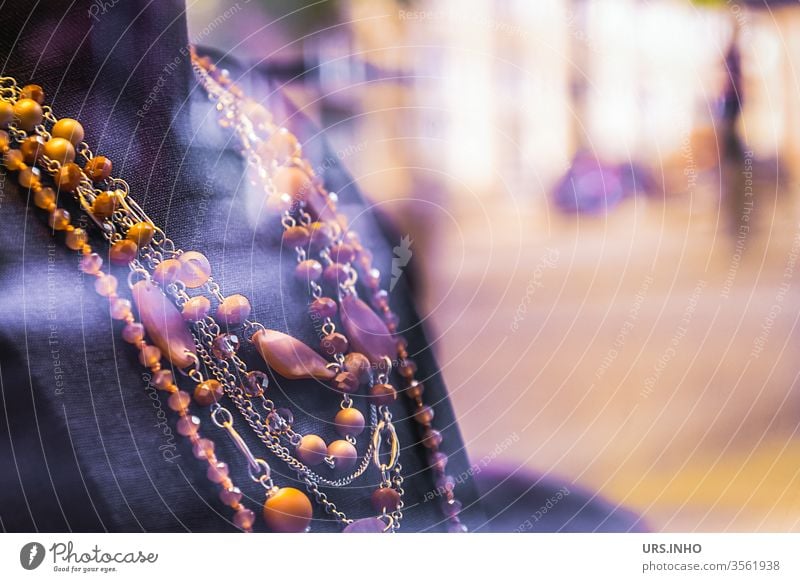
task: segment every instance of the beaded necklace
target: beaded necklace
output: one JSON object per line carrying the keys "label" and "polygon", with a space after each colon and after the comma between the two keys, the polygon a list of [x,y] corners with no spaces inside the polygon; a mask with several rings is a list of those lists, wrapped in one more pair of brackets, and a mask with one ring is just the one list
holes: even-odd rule
{"label": "beaded necklace", "polygon": [[[1,78],[0,83],[0,128],[0,145],[7,170],[18,171],[19,184],[33,193],[34,203],[49,213],[51,228],[65,231],[65,244],[82,254],[80,270],[96,277],[96,291],[109,299],[112,317],[125,321],[122,338],[139,348],[141,362],[152,371],[154,386],[169,393],[168,406],[178,413],[177,431],[191,440],[196,456],[208,463],[207,478],[221,485],[220,499],[234,509],[234,524],[246,531],[252,530],[255,514],[241,504],[242,493],[228,477],[229,467],[215,457],[213,441],[199,437],[199,418],[190,413],[191,396],[177,387],[172,371],[160,367],[162,355],[195,382],[194,401],[209,408],[211,421],[226,432],[247,461],[249,476],[267,491],[262,515],[272,531],[305,531],[313,511],[307,496],[296,488],[274,486],[268,462],[254,456],[234,427],[233,414],[218,401],[226,394],[267,449],[298,473],[317,502],[349,531],[395,531],[402,518],[402,478],[398,455],[399,448],[389,408],[397,393],[388,381],[393,367],[386,348],[390,333],[384,333],[378,342],[361,334],[364,322],[374,331],[377,317],[354,293],[357,273],[349,264],[358,255],[368,283],[377,279],[364,258],[370,256],[342,221],[330,222],[327,215],[302,200],[293,217],[290,207],[282,210],[284,241],[291,244],[298,256],[298,276],[306,281],[312,294],[311,315],[322,321],[322,350],[333,355],[331,363],[297,340],[249,320],[250,303],[242,294],[223,296],[211,277],[210,266],[203,254],[178,249],[135,203],[124,180],[111,177],[112,162],[103,156],[94,156],[83,138],[83,129],[76,120],[57,120],[44,101],[43,90],[32,84],[20,89],[12,78]],[[269,381],[263,372],[248,369],[237,354],[238,338],[229,329],[240,325],[272,370],[289,379],[310,378],[328,382],[344,396],[333,424],[343,439],[327,446],[319,436],[294,433],[291,416],[263,395]],[[432,428],[433,410],[422,403],[422,385],[416,381],[404,340],[391,341],[391,349],[397,349],[400,375],[407,380],[406,393],[418,404],[414,417],[424,428],[423,444],[431,450],[431,464],[445,497],[445,511],[451,532],[464,530],[457,516],[460,506],[452,494],[454,481],[443,473],[447,458],[438,449],[442,436]],[[68,212],[56,206],[56,191],[42,184],[40,168],[51,175],[59,192],[71,192],[111,244],[111,261],[130,266],[128,282],[142,322],[134,321],[130,301],[118,295],[116,277],[102,271],[102,259],[90,248],[86,231],[72,226]],[[371,498],[379,517],[351,520],[330,502],[319,486],[341,487],[361,476],[372,461],[381,471],[381,484]],[[370,439],[361,463],[354,472],[338,479],[326,478],[310,468],[323,463],[340,470],[350,469],[357,463],[356,437],[365,428],[365,417],[353,407],[350,395],[364,384],[371,384]],[[292,166],[273,157],[271,169],[278,175],[262,172],[265,185],[281,184],[281,168],[310,171],[307,161],[299,159],[299,143],[285,130],[272,128],[269,141],[257,140],[256,145],[269,144],[277,154],[293,146]],[[244,112],[245,99],[217,68],[193,56],[195,68],[223,88],[222,95],[235,98],[218,109],[226,114]],[[336,301],[323,295],[319,276],[338,287],[342,322],[361,352],[348,352],[349,341],[335,327]],[[394,334],[397,324],[383,292],[373,291],[373,304],[384,317],[385,329]],[[242,147],[249,165],[262,163],[251,144]],[[256,106],[233,125],[238,133],[259,110]],[[286,203],[289,192],[272,189],[270,202]],[[335,210],[333,198],[320,187],[318,193],[326,195],[324,207]],[[328,267],[306,256],[315,251]],[[201,364],[215,378],[205,378],[200,370]],[[254,401],[267,412],[264,423]],[[83,169],[74,161],[78,155],[85,161]],[[377,382],[373,382],[371,361],[375,365]],[[202,290],[205,294],[188,294],[187,289]],[[216,304],[215,318],[210,315],[212,302]],[[192,323],[193,333],[188,332],[185,321]],[[317,215],[313,223],[307,208]]]}

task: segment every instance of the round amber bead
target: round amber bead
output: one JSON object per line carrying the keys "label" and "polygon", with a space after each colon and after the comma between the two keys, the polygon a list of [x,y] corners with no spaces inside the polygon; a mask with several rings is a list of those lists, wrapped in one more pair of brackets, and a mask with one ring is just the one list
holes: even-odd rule
{"label": "round amber bead", "polygon": [[139,222],[131,226],[126,235],[128,239],[136,243],[140,248],[149,244],[153,239],[155,232],[154,226],[148,222]]}
{"label": "round amber bead", "polygon": [[34,203],[38,208],[50,211],[56,202],[56,193],[51,187],[44,187],[37,190],[34,194]]}
{"label": "round amber bead", "polygon": [[63,138],[54,137],[44,144],[44,154],[49,158],[63,164],[70,163],[75,160],[75,149],[71,142]]}
{"label": "round amber bead", "polygon": [[95,182],[100,182],[108,178],[112,171],[112,162],[104,156],[95,156],[86,163],[84,170],[91,180]]}
{"label": "round amber bead", "polygon": [[80,250],[85,245],[88,240],[88,234],[83,228],[75,228],[67,233],[65,239],[65,243],[71,250]]}
{"label": "round amber bead", "polygon": [[296,448],[296,452],[299,458],[305,463],[311,466],[318,465],[322,463],[327,455],[327,447],[323,439],[316,435],[311,434],[303,436]]}
{"label": "round amber bead", "polygon": [[343,437],[352,436],[357,436],[362,433],[365,428],[366,421],[362,413],[358,410],[354,408],[346,408],[339,411],[334,418],[334,425],[337,433]]}
{"label": "round amber bead", "polygon": [[110,249],[110,259],[114,264],[127,265],[136,257],[138,250],[136,243],[127,239],[115,242]]}
{"label": "round amber bead", "polygon": [[381,514],[383,511],[392,512],[398,509],[401,499],[400,494],[393,489],[387,487],[383,487],[374,491],[371,497],[371,501],[374,509]]}
{"label": "round amber bead", "polygon": [[23,87],[20,92],[20,97],[25,99],[29,99],[34,101],[40,105],[44,103],[45,95],[42,87],[38,85],[34,84],[30,84]]}
{"label": "round amber bead", "polygon": [[337,470],[347,471],[353,468],[357,462],[358,456],[357,450],[351,443],[346,440],[337,440],[328,445],[328,455],[334,459],[334,465]]}
{"label": "round amber bead", "polygon": [[271,531],[278,533],[297,533],[305,531],[309,524],[313,513],[313,509],[310,500],[302,491],[289,487],[283,487],[274,493],[265,501],[263,509],[264,520]]}
{"label": "round amber bead", "polygon": [[39,125],[43,119],[43,112],[39,103],[32,99],[25,98],[17,101],[13,107],[13,112],[14,118],[21,130],[28,131],[33,130],[35,126]]}
{"label": "round amber bead", "polygon": [[38,136],[31,136],[22,141],[19,147],[19,149],[23,156],[23,158],[27,164],[32,164],[36,163],[39,157],[44,152],[44,141]]}
{"label": "round amber bead", "polygon": [[54,179],[60,190],[73,191],[77,188],[83,175],[80,167],[73,163],[67,163],[58,169],[54,178]]}
{"label": "round amber bead", "polygon": [[69,118],[64,118],[55,123],[51,131],[51,136],[65,139],[71,142],[76,147],[84,138],[84,130],[82,126],[77,120]]}
{"label": "round amber bead", "polygon": [[49,222],[50,227],[56,230],[65,230],[70,223],[70,217],[69,212],[63,209],[57,208],[50,213]]}
{"label": "round amber bead", "polygon": [[204,319],[210,311],[211,307],[210,301],[205,296],[197,296],[190,299],[183,305],[182,312],[182,316],[186,321],[195,322]]}

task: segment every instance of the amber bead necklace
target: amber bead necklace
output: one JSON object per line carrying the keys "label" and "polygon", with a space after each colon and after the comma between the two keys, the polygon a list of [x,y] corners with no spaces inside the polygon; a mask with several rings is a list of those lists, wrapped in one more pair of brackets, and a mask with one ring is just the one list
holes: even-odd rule
{"label": "amber bead necklace", "polygon": [[[274,123],[272,116],[263,105],[246,97],[227,72],[192,50],[192,62],[201,84],[216,105],[221,125],[234,129],[254,178],[254,183],[263,187],[267,210],[281,213],[284,247],[296,251],[299,278],[308,282],[315,301],[320,301],[319,279],[337,287],[341,318],[358,351],[367,355],[374,365],[378,365],[395,350],[399,375],[405,380],[405,393],[415,405],[413,416],[422,428],[422,443],[429,451],[429,463],[434,472],[437,488],[443,499],[442,508],[451,532],[467,531],[459,516],[462,504],[454,497],[455,480],[446,473],[447,456],[439,450],[443,435],[433,427],[434,409],[423,402],[424,385],[416,379],[416,365],[409,357],[407,341],[397,333],[398,319],[389,306],[387,290],[381,288],[380,273],[372,266],[372,255],[361,243],[357,233],[349,228],[346,216],[337,212],[335,194],[327,191],[308,161],[302,157],[299,141],[289,130]],[[387,383],[390,367],[370,391],[373,397],[395,399],[396,391]],[[360,276],[374,311],[382,316],[383,324],[378,323],[373,313],[358,297],[354,287]],[[316,250],[325,266],[308,255]],[[332,307],[326,315],[336,313]]]}
{"label": "amber bead necklace", "polygon": [[[152,359],[159,360],[162,352],[180,369],[196,360],[195,351],[163,295],[152,286],[139,258],[153,262],[153,279],[163,284],[182,300],[184,316],[191,321],[209,310],[209,302],[185,296],[185,288],[206,285],[219,300],[218,315],[228,324],[234,324],[249,315],[249,305],[242,311],[242,296],[234,296],[234,309],[230,309],[231,297],[222,297],[217,286],[210,279],[210,268],[204,256],[192,251],[182,253],[155,227],[129,195],[125,181],[110,178],[110,162],[100,156],[94,157],[85,143],[76,141],[80,153],[86,160],[85,172],[96,166],[104,167],[104,172],[89,179],[74,162],[74,154],[59,141],[57,123],[49,108],[42,111],[55,129],[53,136],[41,125],[42,119],[37,120],[34,136],[27,136],[14,128],[16,141],[24,144],[33,137],[45,149],[36,161],[53,175],[60,190],[73,191],[112,244],[110,256],[114,262],[130,264],[131,270],[128,281],[148,332],[159,347],[149,345],[145,350]],[[291,488],[275,488],[269,477],[269,467],[263,460],[255,459],[232,428],[232,416],[216,400],[220,395],[220,381],[210,380],[198,383],[194,400],[206,405],[213,402],[211,415],[214,423],[227,430],[239,448],[248,458],[250,476],[269,490],[264,509],[265,518],[271,529],[278,531],[296,531],[307,526],[311,511],[303,494]],[[218,325],[208,316],[212,334],[207,332],[212,351],[221,359],[233,359],[232,337],[219,333]],[[317,478],[305,481],[326,511],[348,525],[353,523],[318,491]],[[383,520],[373,518],[373,529],[386,530],[395,528],[401,515],[387,515],[385,502]],[[308,470],[290,456],[287,449],[281,448],[275,454],[302,472]],[[37,169],[20,168],[21,185],[39,186],[27,178],[31,174],[38,176]],[[203,343],[197,340],[196,349],[206,364],[213,363]],[[7,101],[14,103],[14,116],[30,105],[24,102],[18,107],[12,90]],[[246,385],[252,390],[260,387],[245,370]],[[54,159],[61,155],[53,149],[53,141],[67,151],[62,160]],[[107,187],[116,186],[117,190],[95,190],[92,182],[101,182]],[[239,408],[257,417],[252,408],[232,398]],[[161,369],[156,386],[164,385],[163,379],[169,372]],[[164,258],[164,254],[179,257],[179,265]],[[167,336],[157,323],[167,321]],[[81,126],[72,120],[66,120],[72,128]],[[372,438],[371,446],[380,445],[380,439]],[[279,421],[279,429],[287,430],[285,421]],[[200,373],[193,369],[189,374],[198,378]],[[349,479],[341,480],[343,485],[359,474],[358,472]],[[91,255],[94,262],[101,261],[98,255]],[[252,416],[245,415],[252,427]],[[65,176],[76,176],[70,182]],[[343,425],[345,431],[353,428]],[[144,278],[135,282],[137,276]],[[248,527],[253,525],[250,517]]]}

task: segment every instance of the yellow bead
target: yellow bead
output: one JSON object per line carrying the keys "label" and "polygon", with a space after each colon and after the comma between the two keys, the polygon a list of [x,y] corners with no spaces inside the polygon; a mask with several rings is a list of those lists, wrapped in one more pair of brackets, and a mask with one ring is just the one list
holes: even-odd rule
{"label": "yellow bead", "polygon": [[11,171],[17,171],[22,169],[26,166],[23,158],[23,154],[18,150],[12,150],[5,151],[4,158],[4,164],[7,169]]}
{"label": "yellow bead", "polygon": [[75,228],[68,232],[65,237],[65,243],[71,250],[80,250],[88,240],[88,234],[83,228]]}
{"label": "yellow bead", "polygon": [[51,131],[51,136],[65,139],[71,142],[74,147],[84,140],[84,130],[82,126],[76,119],[64,118],[55,123]]}
{"label": "yellow bead", "polygon": [[29,99],[35,101],[40,105],[44,103],[45,95],[42,87],[34,84],[30,84],[23,87],[20,92],[20,97],[25,99]]}
{"label": "yellow bead", "polygon": [[38,190],[34,193],[34,203],[37,207],[48,211],[56,202],[56,192],[51,188],[45,187]]}
{"label": "yellow bead", "polygon": [[155,232],[154,226],[148,222],[139,222],[130,227],[127,233],[126,237],[130,240],[136,243],[139,248],[148,245],[153,239]]}
{"label": "yellow bead", "polygon": [[305,531],[309,524],[312,516],[313,510],[310,500],[302,491],[289,487],[283,487],[269,497],[264,504],[263,511],[264,520],[271,531],[278,533],[297,533]]}
{"label": "yellow bead", "polygon": [[21,142],[19,149],[22,154],[24,159],[27,164],[32,165],[36,163],[39,157],[44,152],[44,142],[42,138],[38,136],[31,136]]}
{"label": "yellow bead", "polygon": [[39,103],[31,99],[21,99],[14,104],[13,109],[14,118],[20,129],[27,131],[33,130],[35,126],[39,125],[42,121],[43,117],[43,112]]}
{"label": "yellow bead", "polygon": [[74,162],[76,153],[73,144],[66,139],[58,137],[54,137],[45,143],[44,148],[44,154],[49,158],[62,164]]}
{"label": "yellow bead", "polygon": [[108,218],[115,212],[119,205],[119,199],[116,192],[107,191],[98,195],[95,199],[92,206],[92,213],[98,218],[103,219]]}
{"label": "yellow bead", "polygon": [[0,127],[7,128],[9,124],[13,119],[14,112],[12,104],[8,101],[0,100]]}
{"label": "yellow bead", "polygon": [[70,222],[70,216],[67,210],[57,208],[52,211],[49,218],[49,226],[55,230],[65,230],[69,226]]}
{"label": "yellow bead", "polygon": [[116,264],[127,265],[136,257],[138,250],[137,244],[129,240],[120,240],[113,244],[110,250],[110,260]]}
{"label": "yellow bead", "polygon": [[34,167],[27,167],[19,172],[18,177],[18,181],[21,187],[35,190],[39,189],[41,185],[40,180],[40,171]]}

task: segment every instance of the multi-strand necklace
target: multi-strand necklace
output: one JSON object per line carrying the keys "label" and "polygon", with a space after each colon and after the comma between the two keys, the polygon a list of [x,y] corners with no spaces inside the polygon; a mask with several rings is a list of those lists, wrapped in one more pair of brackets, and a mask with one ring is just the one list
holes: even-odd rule
{"label": "multi-strand necklace", "polygon": [[[212,276],[209,260],[200,252],[179,249],[136,203],[125,180],[112,177],[112,161],[89,150],[81,124],[75,119],[57,119],[44,101],[44,92],[38,85],[19,86],[13,78],[0,78],[0,146],[5,166],[29,192],[36,206],[48,212],[51,229],[64,233],[64,244],[81,254],[79,269],[95,278],[95,290],[109,301],[111,317],[122,322],[121,337],[138,350],[140,363],[151,371],[154,386],[168,394],[167,405],[177,414],[176,429],[191,442],[195,456],[207,465],[207,478],[220,486],[220,500],[234,510],[233,523],[249,532],[257,519],[230,476],[231,468],[217,457],[213,440],[200,435],[200,418],[192,411],[206,407],[210,421],[230,438],[247,465],[247,476],[265,490],[262,514],[268,530],[283,532],[305,531],[310,527],[314,501],[347,531],[395,531],[400,527],[404,505],[400,446],[391,411],[399,393],[391,379],[397,377],[414,406],[413,417],[420,427],[449,531],[466,531],[458,517],[461,507],[454,495],[455,480],[446,474],[447,456],[439,450],[443,437],[433,426],[434,409],[423,402],[424,385],[416,379],[416,366],[409,357],[406,340],[397,334],[398,323],[369,252],[336,208],[336,195],[327,191],[302,154],[298,139],[285,128],[275,125],[267,108],[245,96],[227,73],[192,52],[193,67],[219,114],[220,125],[234,131],[255,184],[262,188],[267,217],[282,229],[283,246],[297,258],[296,277],[308,291],[310,321],[320,333],[319,351],[286,334],[268,329],[252,318],[250,300],[242,294],[224,295]],[[298,433],[291,410],[279,408],[270,397],[269,375],[263,370],[249,369],[239,352],[252,349],[261,356],[267,369],[289,380],[312,379],[337,391],[342,397],[331,423],[338,437],[328,444],[320,435]],[[103,259],[91,248],[86,230],[73,225],[69,213],[57,205],[58,197],[72,194],[109,243],[110,262],[128,267],[127,281],[133,301],[122,296],[117,277],[103,269]],[[371,465],[377,469],[381,481],[370,497],[374,514],[351,519],[321,489],[336,490],[364,477]],[[234,425],[236,412],[269,453],[293,471],[307,491],[275,484],[269,462],[251,450]],[[178,378],[184,376],[194,385],[190,392],[179,387]],[[353,398],[364,389],[358,400],[368,403],[364,413],[358,409]],[[359,297],[359,288],[368,298],[369,304]]]}

